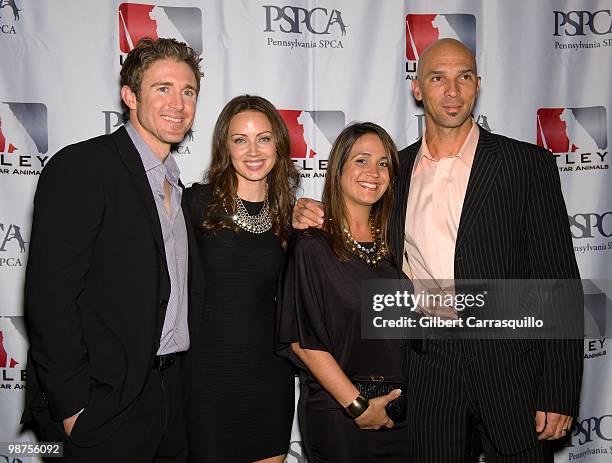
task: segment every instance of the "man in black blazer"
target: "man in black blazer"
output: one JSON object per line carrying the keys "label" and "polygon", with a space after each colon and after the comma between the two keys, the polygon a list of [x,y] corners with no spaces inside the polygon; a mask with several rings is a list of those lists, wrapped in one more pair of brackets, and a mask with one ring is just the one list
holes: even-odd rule
{"label": "man in black blazer", "polygon": [[196,326],[202,277],[189,218],[184,212],[178,166],[170,154],[171,145],[180,142],[192,125],[200,82],[200,59],[192,49],[172,39],[143,40],[128,54],[121,70],[121,95],[130,121],[116,132],[71,145],[58,152],[43,170],[36,190],[30,249],[25,286],[25,310],[30,342],[24,423],[34,419],[43,441],[64,441],[64,460],[77,462],[116,461],[186,461],[186,442],[180,379],[181,354],[190,347],[190,331]]}
{"label": "man in black blazer", "polygon": [[[410,278],[433,280],[440,283],[472,279],[501,280],[526,280],[559,279],[573,282],[563,291],[564,303],[571,308],[577,321],[582,318],[582,292],[555,160],[549,152],[535,146],[490,133],[477,126],[471,117],[480,84],[474,56],[466,46],[452,39],[442,39],[421,55],[416,79],[413,83],[413,94],[424,106],[426,122],[425,137],[400,152],[400,166],[395,185],[396,205],[390,228],[390,246],[398,264]],[[542,462],[554,460],[549,441],[566,436],[578,411],[582,371],[582,339],[502,339],[438,339],[412,343],[408,380],[409,422],[413,439],[410,443],[414,462],[466,462],[475,460],[482,446],[488,462]],[[294,226],[316,226],[322,214],[312,203],[301,199],[294,212]]]}

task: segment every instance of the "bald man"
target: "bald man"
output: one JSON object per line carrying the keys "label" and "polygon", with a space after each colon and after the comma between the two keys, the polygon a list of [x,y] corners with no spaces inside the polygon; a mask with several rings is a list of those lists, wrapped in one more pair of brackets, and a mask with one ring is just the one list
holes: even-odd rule
{"label": "bald man", "polygon": [[[504,280],[511,279],[563,279],[575,283],[563,292],[564,299],[580,320],[582,308],[582,292],[555,160],[549,152],[536,146],[487,132],[474,122],[472,115],[480,85],[474,54],[458,40],[442,39],[430,46],[420,57],[416,78],[412,83],[413,96],[424,106],[426,126],[423,138],[400,152],[400,166],[396,183],[396,203],[391,228],[390,244],[397,263],[411,280],[433,280],[442,286],[470,279]],[[408,379],[409,423],[414,439],[410,444],[414,462],[473,462],[482,447],[488,462],[553,462],[552,441],[566,436],[578,411],[582,372],[583,340],[504,339],[488,340],[438,338],[412,344]],[[300,200],[294,211],[294,227],[299,228],[321,224],[323,209],[310,200]]]}

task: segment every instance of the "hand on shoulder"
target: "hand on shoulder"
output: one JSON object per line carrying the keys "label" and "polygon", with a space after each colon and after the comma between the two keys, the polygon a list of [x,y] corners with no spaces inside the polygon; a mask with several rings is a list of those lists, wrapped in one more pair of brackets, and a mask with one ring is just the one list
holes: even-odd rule
{"label": "hand on shoulder", "polygon": [[292,227],[301,231],[310,227],[319,228],[323,225],[325,212],[323,203],[309,198],[302,197],[298,200],[293,209],[292,220]]}

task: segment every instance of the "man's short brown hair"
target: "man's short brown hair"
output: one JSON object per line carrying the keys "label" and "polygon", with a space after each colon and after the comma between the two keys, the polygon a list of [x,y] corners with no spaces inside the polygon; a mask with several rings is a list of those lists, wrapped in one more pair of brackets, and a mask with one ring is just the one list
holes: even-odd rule
{"label": "man's short brown hair", "polygon": [[168,59],[186,63],[193,71],[197,85],[196,92],[199,93],[200,87],[200,80],[203,75],[200,68],[201,59],[193,49],[186,44],[170,38],[160,38],[156,40],[149,38],[142,38],[128,54],[122,66],[120,77],[120,82],[121,86],[127,85],[139,99],[140,93],[140,89],[144,73],[152,64],[159,60]]}

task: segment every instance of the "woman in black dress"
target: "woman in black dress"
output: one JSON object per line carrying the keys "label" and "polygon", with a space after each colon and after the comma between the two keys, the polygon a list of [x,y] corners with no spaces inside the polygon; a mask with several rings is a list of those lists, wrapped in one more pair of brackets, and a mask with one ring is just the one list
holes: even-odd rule
{"label": "woman in black dress", "polygon": [[360,287],[364,280],[384,278],[397,279],[400,275],[388,255],[386,244],[387,226],[393,205],[392,180],[398,165],[397,151],[389,135],[380,126],[370,123],[359,123],[347,127],[338,137],[331,151],[323,196],[327,218],[321,230],[311,229],[298,233],[293,242],[284,283],[279,322],[280,352],[290,357],[300,369],[301,388],[298,412],[301,433],[309,462],[357,463],[362,462],[407,462],[408,446],[407,428],[402,424],[393,422],[387,415],[385,405],[399,397],[401,391],[396,389],[383,396],[367,400],[362,397],[353,380],[382,375],[386,380],[397,383],[402,381],[403,351],[399,340],[361,340]]}
{"label": "woman in black dress", "polygon": [[205,300],[201,325],[191,344],[187,360],[187,419],[190,461],[210,463],[234,463],[258,461],[282,462],[289,445],[294,406],[294,373],[291,364],[274,353],[275,299],[290,226],[290,216],[299,177],[289,155],[289,137],[287,129],[273,105],[261,97],[245,95],[232,99],[221,112],[214,129],[211,165],[207,172],[207,184],[195,184],[186,190],[191,218],[194,224],[205,276]]}

